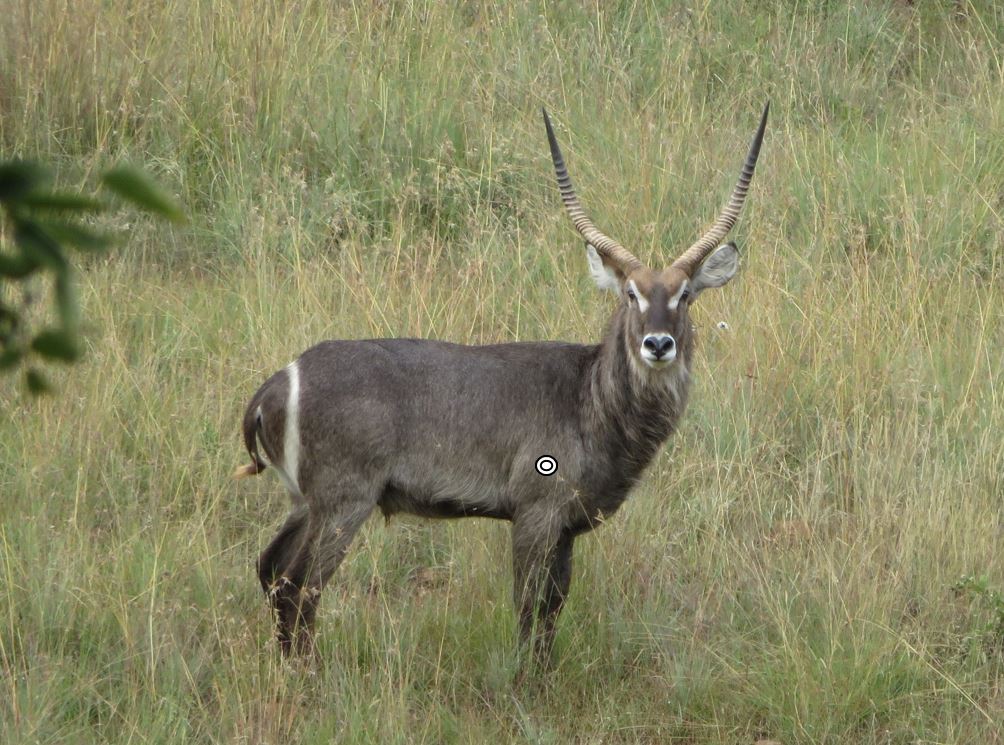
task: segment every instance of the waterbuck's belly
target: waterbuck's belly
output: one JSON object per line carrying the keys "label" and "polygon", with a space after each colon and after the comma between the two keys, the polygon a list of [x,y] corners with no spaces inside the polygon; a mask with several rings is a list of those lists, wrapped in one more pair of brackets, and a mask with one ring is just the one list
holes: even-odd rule
{"label": "waterbuck's belly", "polygon": [[424,457],[399,459],[395,462],[377,503],[386,516],[403,512],[432,518],[485,517],[512,519],[513,507],[507,478],[508,464],[498,461],[486,452],[464,452],[455,447],[434,452],[426,451]]}
{"label": "waterbuck's belly", "polygon": [[447,519],[465,517],[484,517],[507,520],[512,518],[509,508],[498,500],[483,499],[466,499],[460,496],[440,495],[405,489],[395,484],[388,484],[377,503],[386,518],[401,513],[411,514],[423,517]]}

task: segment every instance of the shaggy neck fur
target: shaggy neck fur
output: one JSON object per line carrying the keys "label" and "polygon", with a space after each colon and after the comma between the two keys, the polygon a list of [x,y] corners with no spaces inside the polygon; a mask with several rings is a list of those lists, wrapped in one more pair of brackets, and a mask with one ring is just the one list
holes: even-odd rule
{"label": "shaggy neck fur", "polygon": [[622,304],[613,315],[603,342],[599,345],[584,384],[582,407],[583,425],[587,448],[596,460],[619,467],[598,469],[607,474],[617,474],[618,482],[602,485],[622,499],[666,440],[674,432],[686,405],[690,381],[689,370],[693,347],[693,336],[689,330],[679,339],[677,360],[668,370],[651,369],[641,361],[625,331],[627,306]]}

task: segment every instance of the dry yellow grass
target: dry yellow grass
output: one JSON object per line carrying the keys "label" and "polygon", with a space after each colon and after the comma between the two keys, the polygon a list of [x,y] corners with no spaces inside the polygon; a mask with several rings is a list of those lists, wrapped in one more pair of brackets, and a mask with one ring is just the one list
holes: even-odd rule
{"label": "dry yellow grass", "polygon": [[[830,743],[999,742],[1002,717],[1002,541],[1004,330],[1001,296],[1004,193],[1004,14],[990,2],[792,4],[623,2],[607,4],[320,3],[124,4],[56,0],[7,7],[0,36],[0,141],[4,154],[52,161],[65,185],[81,184],[111,159],[145,162],[185,204],[192,222],[183,230],[137,220],[125,246],[80,268],[89,334],[86,361],[59,376],[59,396],[30,402],[6,380],[0,394],[0,725],[8,742],[572,742]],[[736,234],[745,258],[742,275],[695,310],[701,336],[696,388],[684,426],[619,515],[578,545],[572,597],[560,625],[557,670],[537,687],[513,689],[514,641],[505,526],[483,521],[370,523],[323,600],[319,663],[303,666],[278,662],[252,564],[287,506],[275,480],[230,481],[243,457],[236,427],[246,399],[266,375],[321,338],[414,335],[465,341],[598,338],[613,301],[594,290],[552,184],[538,107],[554,113],[580,193],[597,222],[647,260],[674,255],[714,215],[730,186],[763,99],[772,100],[772,120],[749,206]],[[952,591],[962,575],[982,577],[984,590]]]}

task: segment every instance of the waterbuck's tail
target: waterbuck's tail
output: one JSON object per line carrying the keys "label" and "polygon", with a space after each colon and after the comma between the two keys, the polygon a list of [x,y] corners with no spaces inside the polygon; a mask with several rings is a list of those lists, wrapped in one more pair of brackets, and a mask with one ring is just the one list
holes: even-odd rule
{"label": "waterbuck's tail", "polygon": [[233,479],[241,479],[256,475],[267,468],[267,463],[260,457],[258,449],[259,437],[262,425],[262,416],[261,407],[254,399],[249,406],[243,421],[243,434],[245,445],[252,459],[251,463],[238,467],[233,474]]}

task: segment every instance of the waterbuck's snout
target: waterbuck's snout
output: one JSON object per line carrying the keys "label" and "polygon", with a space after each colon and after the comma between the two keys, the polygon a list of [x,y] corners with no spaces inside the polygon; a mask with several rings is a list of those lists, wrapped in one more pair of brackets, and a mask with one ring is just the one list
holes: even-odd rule
{"label": "waterbuck's snout", "polygon": [[667,364],[674,360],[676,356],[676,340],[672,335],[666,334],[649,334],[644,337],[641,354],[645,362]]}

